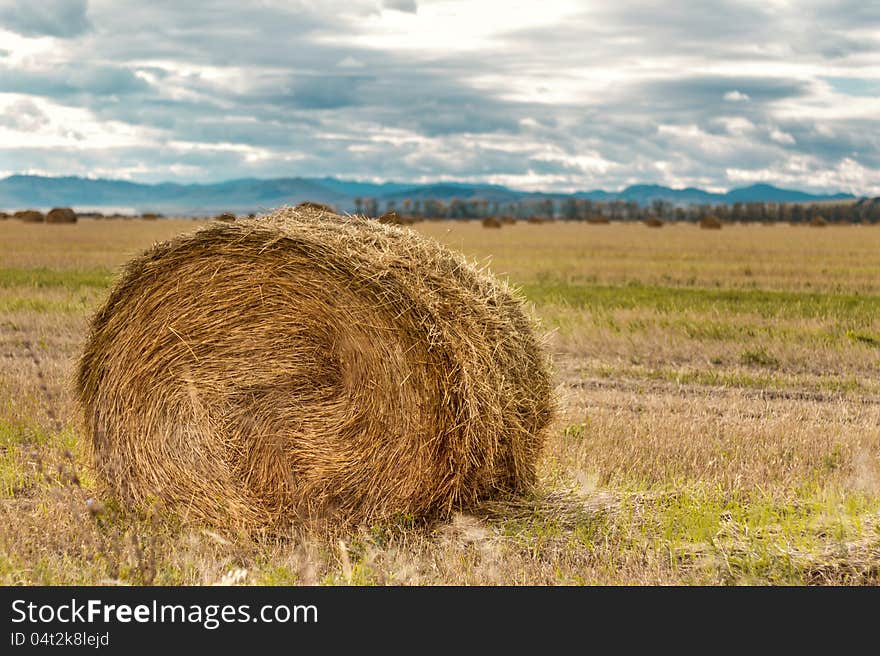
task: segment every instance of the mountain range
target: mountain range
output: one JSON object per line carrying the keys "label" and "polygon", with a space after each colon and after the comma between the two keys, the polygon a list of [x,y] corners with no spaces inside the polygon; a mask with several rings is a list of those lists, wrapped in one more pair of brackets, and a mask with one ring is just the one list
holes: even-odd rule
{"label": "mountain range", "polygon": [[356,198],[376,197],[382,208],[389,201],[438,199],[447,202],[453,199],[485,199],[493,203],[506,203],[534,199],[573,197],[598,201],[622,200],[648,204],[655,200],[664,200],[677,205],[700,204],[731,204],[737,202],[805,202],[851,199],[854,195],[842,193],[819,195],[762,184],[733,189],[725,193],[716,193],[694,188],[677,189],[656,185],[634,185],[617,192],[600,190],[577,192],[572,194],[522,191],[502,186],[453,182],[418,184],[390,182],[378,183],[342,180],[332,177],[314,178],[238,179],[209,184],[185,184],[169,183],[147,184],[120,180],[73,177],[49,177],[29,175],[13,175],[0,180],[0,209],[47,208],[55,206],[70,206],[80,211],[91,209],[115,208],[134,213],[153,212],[206,215],[224,211],[242,212],[259,211],[309,200],[333,205],[343,211],[354,211]]}

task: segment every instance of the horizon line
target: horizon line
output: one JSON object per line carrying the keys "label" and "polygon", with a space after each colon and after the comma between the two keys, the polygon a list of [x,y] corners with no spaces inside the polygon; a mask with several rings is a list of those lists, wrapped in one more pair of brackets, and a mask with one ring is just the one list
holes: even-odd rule
{"label": "horizon line", "polygon": [[155,182],[148,182],[122,178],[93,177],[74,174],[63,174],[51,175],[36,173],[12,173],[0,179],[2,181],[17,177],[24,177],[50,179],[75,179],[89,181],[103,181],[128,183],[146,186],[175,185],[180,186],[209,186],[245,180],[265,181],[292,180],[296,179],[314,181],[330,179],[339,182],[375,185],[405,185],[415,187],[422,187],[449,184],[468,186],[494,187],[524,194],[564,195],[569,196],[584,193],[603,193],[612,194],[621,193],[634,187],[659,187],[673,191],[685,191],[692,190],[715,195],[725,195],[734,191],[764,186],[778,190],[818,196],[835,196],[870,197],[870,194],[862,193],[857,194],[840,190],[824,192],[807,191],[801,188],[783,187],[764,181],[758,181],[740,186],[733,186],[724,191],[710,191],[696,186],[672,187],[658,182],[639,182],[626,185],[617,190],[610,190],[602,188],[582,189],[571,191],[528,190],[490,182],[470,182],[459,179],[444,179],[428,182],[416,182],[387,179],[381,182],[352,178],[337,177],[333,175],[308,176],[296,175],[273,177],[233,177],[207,182],[178,182],[167,180]]}

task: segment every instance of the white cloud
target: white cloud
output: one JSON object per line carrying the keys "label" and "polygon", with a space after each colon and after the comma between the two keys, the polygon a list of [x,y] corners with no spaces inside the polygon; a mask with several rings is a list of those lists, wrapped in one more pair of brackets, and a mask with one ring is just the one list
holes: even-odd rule
{"label": "white cloud", "polygon": [[776,128],[772,128],[770,132],[770,138],[777,143],[785,145],[793,145],[796,143],[796,139],[792,135],[782,131]]}
{"label": "white cloud", "polygon": [[347,56],[338,62],[336,66],[340,68],[363,68],[365,63],[351,56]]}
{"label": "white cloud", "polygon": [[747,102],[750,100],[750,96],[737,90],[732,90],[725,93],[723,97],[724,100],[730,102]]}

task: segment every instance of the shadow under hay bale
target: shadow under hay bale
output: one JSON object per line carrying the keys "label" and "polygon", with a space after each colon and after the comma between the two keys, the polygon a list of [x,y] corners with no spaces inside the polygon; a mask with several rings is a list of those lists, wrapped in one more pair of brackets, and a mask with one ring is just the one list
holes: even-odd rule
{"label": "shadow under hay bale", "polygon": [[45,219],[47,223],[77,223],[77,215],[72,208],[68,208],[54,208],[47,213]]}
{"label": "shadow under hay bale", "polygon": [[139,508],[157,501],[187,516],[226,527],[259,528],[306,520],[341,526],[405,516],[429,518],[528,490],[535,480],[535,465],[553,409],[547,363],[528,317],[507,287],[429,237],[360,217],[344,217],[304,208],[285,208],[258,219],[215,224],[156,246],[130,262],[95,318],[78,369],[76,391],[96,472],[112,495]]}
{"label": "shadow under hay bale", "polygon": [[501,228],[503,224],[501,220],[495,217],[487,217],[482,220],[482,226],[485,228]]}
{"label": "shadow under hay bale", "polygon": [[24,222],[44,222],[45,220],[43,213],[35,210],[22,210],[15,212],[14,217]]}

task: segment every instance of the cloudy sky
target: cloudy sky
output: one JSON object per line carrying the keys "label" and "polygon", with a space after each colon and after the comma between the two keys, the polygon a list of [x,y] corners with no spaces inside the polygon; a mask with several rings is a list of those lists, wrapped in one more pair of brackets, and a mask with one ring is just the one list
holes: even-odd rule
{"label": "cloudy sky", "polygon": [[721,190],[761,181],[807,190],[880,194],[880,2],[849,0],[668,2],[543,0],[372,0],[286,1],[0,0],[0,176],[18,173],[124,178],[140,181],[214,181],[238,177],[334,176],[371,181],[483,181],[527,189],[612,189],[643,182]]}

